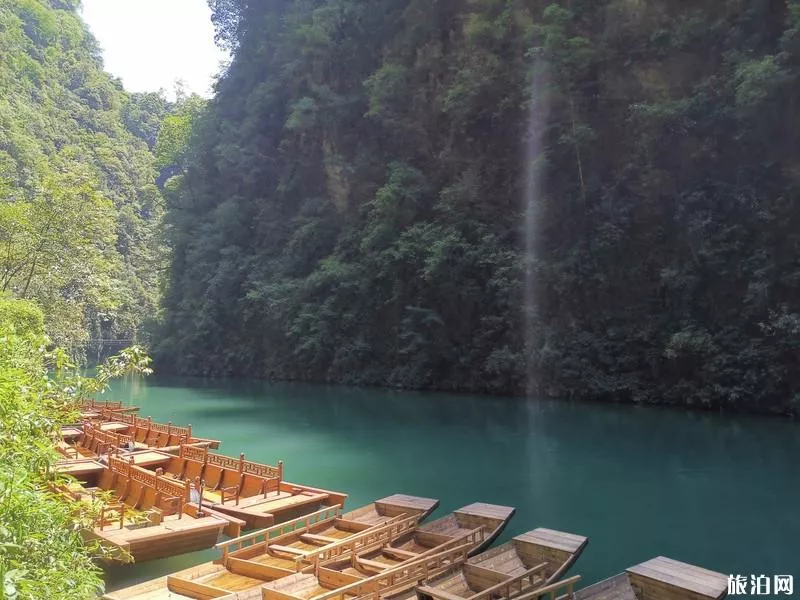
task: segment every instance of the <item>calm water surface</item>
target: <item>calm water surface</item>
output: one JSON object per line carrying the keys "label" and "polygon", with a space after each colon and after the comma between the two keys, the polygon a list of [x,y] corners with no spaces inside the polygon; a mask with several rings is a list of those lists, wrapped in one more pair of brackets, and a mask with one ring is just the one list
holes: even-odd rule
{"label": "calm water surface", "polygon": [[[659,554],[729,573],[800,574],[800,429],[795,422],[755,417],[737,417],[659,409],[346,388],[304,385],[152,378],[119,383],[108,397],[125,399],[141,407],[140,414],[159,421],[193,425],[195,434],[222,440],[221,452],[235,456],[243,450],[251,460],[273,464],[284,459],[286,480],[350,493],[345,509],[353,509],[395,492],[439,498],[442,504],[433,518],[476,500],[517,507],[517,512],[500,541],[539,526],[588,535],[591,543],[574,569],[589,584]],[[215,558],[213,550],[108,570],[109,591]]]}

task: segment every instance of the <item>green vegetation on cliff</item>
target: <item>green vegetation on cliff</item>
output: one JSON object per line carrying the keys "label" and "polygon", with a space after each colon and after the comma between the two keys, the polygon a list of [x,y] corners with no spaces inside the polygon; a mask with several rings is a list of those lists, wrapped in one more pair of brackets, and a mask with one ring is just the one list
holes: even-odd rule
{"label": "green vegetation on cliff", "polygon": [[[269,0],[211,0],[220,41],[236,53],[185,152],[186,163],[169,200],[169,238],[173,248],[171,279],[164,300],[166,319],[158,350],[159,365],[186,373],[254,376],[513,393],[526,390],[560,396],[790,412],[798,407],[796,357],[800,316],[796,311],[800,270],[797,260],[800,170],[797,116],[800,2],[771,0],[704,2],[589,0],[553,3],[536,0]],[[535,231],[525,229],[526,173],[539,172]],[[525,308],[525,233],[535,235],[531,265],[534,302]],[[529,156],[530,112],[540,121],[542,153]]]}
{"label": "green vegetation on cliff", "polygon": [[33,299],[44,310],[47,333],[63,347],[82,348],[89,339],[134,339],[143,321],[154,314],[158,303],[159,240],[158,225],[163,206],[156,182],[157,171],[148,144],[153,145],[160,120],[167,110],[158,95],[129,96],[119,83],[102,70],[99,48],[75,12],[78,3],[70,0],[6,0],[0,4],[0,204],[0,289],[18,298]]}

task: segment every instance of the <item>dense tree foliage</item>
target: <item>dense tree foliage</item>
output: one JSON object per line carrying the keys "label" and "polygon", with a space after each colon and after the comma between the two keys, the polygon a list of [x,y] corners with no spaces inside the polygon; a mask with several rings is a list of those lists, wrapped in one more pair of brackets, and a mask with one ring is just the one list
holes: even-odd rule
{"label": "dense tree foliage", "polygon": [[34,299],[44,309],[47,331],[55,341],[65,346],[80,347],[89,339],[134,338],[143,320],[154,314],[158,299],[158,222],[163,209],[153,157],[147,146],[154,147],[160,123],[169,108],[159,94],[128,96],[119,83],[103,71],[97,44],[75,12],[77,1],[6,0],[0,4],[0,220],[0,288],[16,297]]}
{"label": "dense tree foliage", "polygon": [[99,367],[97,378],[85,378],[77,374],[60,351],[45,352],[52,342],[44,335],[45,314],[28,301],[0,297],[0,431],[4,432],[0,438],[0,598],[13,600],[96,598],[103,587],[99,569],[91,559],[102,554],[103,548],[97,544],[84,545],[75,525],[75,518],[93,508],[86,503],[69,504],[53,493],[53,482],[64,477],[54,475],[53,467],[58,457],[53,441],[60,438],[61,425],[78,419],[77,401],[91,394],[104,392],[110,378],[133,374],[149,374],[148,359],[138,347],[129,348]]}
{"label": "dense tree foliage", "polygon": [[23,302],[0,299],[0,422],[4,433],[0,439],[0,595],[5,599],[92,598],[102,586],[99,571],[94,565],[78,534],[70,525],[69,507],[48,492],[43,469],[55,461],[51,442],[59,424],[58,417],[71,413],[47,388],[44,357],[42,352],[44,315],[39,310]]}
{"label": "dense tree foliage", "polygon": [[728,0],[687,4],[670,0],[575,0],[557,3],[534,0],[262,0],[211,0],[219,41],[236,52],[203,118],[196,120],[183,179],[169,206],[169,234],[173,249],[171,281],[165,297],[166,321],[158,351],[161,366],[189,373],[228,374],[511,393],[526,391],[560,396],[790,412],[797,410],[798,284],[798,133],[797,115],[800,5],[796,0]]}

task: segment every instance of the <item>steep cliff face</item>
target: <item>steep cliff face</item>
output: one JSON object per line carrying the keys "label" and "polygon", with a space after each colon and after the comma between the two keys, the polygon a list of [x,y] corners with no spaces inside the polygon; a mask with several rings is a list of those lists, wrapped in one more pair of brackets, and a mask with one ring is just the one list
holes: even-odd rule
{"label": "steep cliff face", "polygon": [[[163,368],[202,374],[231,374],[512,393],[525,391],[580,397],[793,411],[796,273],[797,116],[798,5],[795,1],[703,2],[600,0],[553,3],[517,0],[381,0],[367,4],[348,0],[249,3],[212,1],[221,41],[236,50],[235,58],[192,145],[193,158],[171,218],[175,251],[159,358]],[[536,198],[526,197],[526,174],[537,168]],[[529,157],[531,131],[543,136],[541,152]],[[537,212],[535,232],[524,224],[529,199]],[[533,301],[525,303],[525,271],[532,273]]]}

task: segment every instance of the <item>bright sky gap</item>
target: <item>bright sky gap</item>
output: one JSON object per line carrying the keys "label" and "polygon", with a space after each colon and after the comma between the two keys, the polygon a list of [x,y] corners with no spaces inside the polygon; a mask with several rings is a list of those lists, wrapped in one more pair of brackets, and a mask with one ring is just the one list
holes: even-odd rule
{"label": "bright sky gap", "polygon": [[214,30],[210,18],[210,10],[205,0],[82,0],[82,15],[102,48],[105,69],[120,79],[128,92],[145,92],[163,90],[172,98],[176,80],[182,81],[188,91],[210,98],[213,79],[229,56],[214,44]]}

